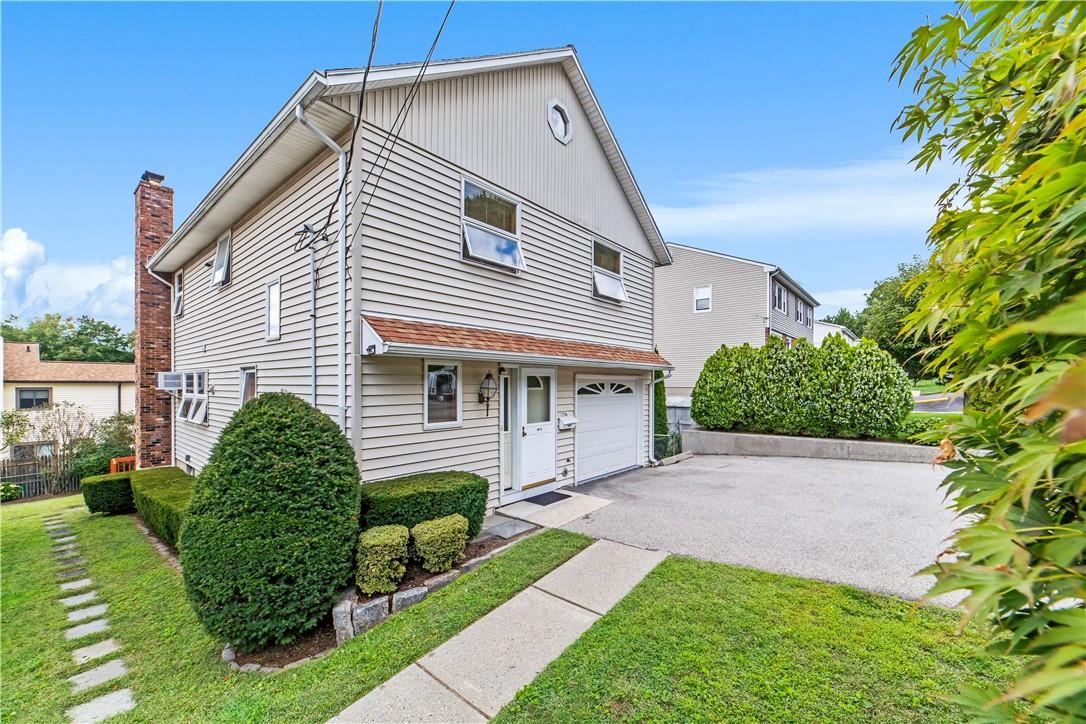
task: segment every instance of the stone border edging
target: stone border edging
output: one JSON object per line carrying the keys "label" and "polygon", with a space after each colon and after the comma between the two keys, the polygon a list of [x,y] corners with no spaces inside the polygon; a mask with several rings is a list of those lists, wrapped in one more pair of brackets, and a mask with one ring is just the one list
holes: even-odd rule
{"label": "stone border edging", "polygon": [[696,428],[682,431],[683,451],[706,455],[737,455],[794,457],[888,462],[931,463],[938,450],[934,447],[892,442],[843,439],[796,437],[791,436],[713,431]]}
{"label": "stone border edging", "polygon": [[385,595],[374,597],[364,601],[357,601],[357,590],[353,586],[341,593],[332,611],[333,622],[336,632],[336,645],[332,648],[279,667],[271,667],[253,663],[240,665],[235,662],[236,655],[231,645],[227,643],[222,653],[222,659],[232,670],[243,673],[274,674],[322,658],[355,636],[360,635],[390,616],[408,608],[423,600],[430,594],[449,584],[465,573],[472,571],[513,546],[543,531],[541,526],[535,530],[526,532],[515,539],[480,556],[464,562],[457,568],[431,576],[422,585]]}

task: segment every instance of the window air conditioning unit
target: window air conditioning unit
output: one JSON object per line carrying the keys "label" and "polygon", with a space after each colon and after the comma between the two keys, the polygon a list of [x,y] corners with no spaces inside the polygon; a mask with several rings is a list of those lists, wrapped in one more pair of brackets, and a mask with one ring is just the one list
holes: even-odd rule
{"label": "window air conditioning unit", "polygon": [[157,373],[157,389],[170,392],[180,392],[182,389],[182,373],[170,371],[168,372],[161,372]]}

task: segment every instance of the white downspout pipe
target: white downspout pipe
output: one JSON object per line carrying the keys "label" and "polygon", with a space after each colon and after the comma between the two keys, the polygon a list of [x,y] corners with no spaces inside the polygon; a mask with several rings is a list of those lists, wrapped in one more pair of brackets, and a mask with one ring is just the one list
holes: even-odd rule
{"label": "white downspout pipe", "polygon": [[341,430],[346,430],[346,268],[347,260],[346,237],[346,195],[345,180],[347,172],[347,151],[341,147],[322,130],[310,122],[306,115],[300,102],[295,108],[295,114],[300,123],[338,155],[338,181],[337,188],[342,190],[341,198],[336,198],[339,205],[338,216],[338,255],[339,259],[337,281],[337,358],[338,394],[338,420]]}
{"label": "white downspout pipe", "polygon": [[673,370],[667,370],[661,378],[655,379],[655,371],[653,371],[647,388],[649,392],[650,431],[649,462],[650,466],[655,466],[658,462],[655,456],[655,391],[656,385],[663,382],[671,377]]}

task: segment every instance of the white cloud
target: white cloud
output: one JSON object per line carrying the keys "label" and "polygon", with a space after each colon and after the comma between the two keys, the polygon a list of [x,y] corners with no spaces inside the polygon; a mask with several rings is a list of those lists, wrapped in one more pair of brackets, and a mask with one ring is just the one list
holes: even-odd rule
{"label": "white cloud", "polygon": [[731,173],[691,185],[692,204],[676,206],[653,206],[653,212],[666,237],[674,239],[693,238],[733,239],[740,237],[788,236],[792,238],[840,234],[877,236],[881,234],[906,232],[921,237],[934,219],[936,200],[957,175],[950,164],[937,164],[926,174],[915,171],[905,155],[895,154],[887,157],[822,168],[783,168]]}
{"label": "white cloud", "polygon": [[817,292],[813,295],[819,300],[818,314],[819,318],[833,314],[841,308],[847,308],[851,311],[858,312],[866,306],[866,296],[871,292],[871,288],[851,288],[829,291]]}
{"label": "white cloud", "polygon": [[69,262],[48,259],[44,245],[29,238],[24,229],[13,228],[5,231],[1,248],[4,281],[3,300],[5,314],[17,314],[24,322],[46,313],[57,313],[67,316],[87,315],[110,322],[127,331],[133,327],[134,264],[133,257],[121,256],[109,261]]}

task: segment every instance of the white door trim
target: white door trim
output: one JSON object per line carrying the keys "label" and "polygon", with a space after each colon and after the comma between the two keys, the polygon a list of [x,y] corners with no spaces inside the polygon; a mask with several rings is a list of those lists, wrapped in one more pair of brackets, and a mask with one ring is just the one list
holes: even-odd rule
{"label": "white door trim", "polygon": [[[523,443],[524,436],[523,427],[527,424],[527,379],[531,376],[546,376],[550,378],[550,397],[549,404],[551,435],[550,465],[554,473],[553,477],[557,480],[557,397],[558,377],[557,368],[551,367],[521,367],[518,382],[518,423],[521,427],[520,434],[514,434],[513,440],[515,445]],[[514,458],[519,459],[519,468],[517,472],[517,480],[513,487],[524,493],[524,455],[522,447]],[[550,483],[534,484],[529,490],[534,493],[538,489]]]}

